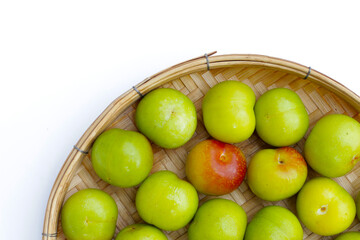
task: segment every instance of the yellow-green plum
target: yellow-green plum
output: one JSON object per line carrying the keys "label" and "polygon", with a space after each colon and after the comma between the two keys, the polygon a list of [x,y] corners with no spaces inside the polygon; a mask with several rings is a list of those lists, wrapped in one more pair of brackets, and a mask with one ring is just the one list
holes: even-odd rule
{"label": "yellow-green plum", "polygon": [[316,124],[310,133],[305,143],[304,151],[306,160],[310,167],[319,173],[324,176],[333,178],[342,176],[351,171],[359,159],[360,149],[360,124],[354,119],[346,115],[340,114],[331,114],[320,119]]}
{"label": "yellow-green plum", "polygon": [[245,211],[236,203],[230,200],[224,199],[213,199],[207,201],[200,207],[195,216],[188,230],[188,240],[236,240],[243,239],[247,223],[247,217]]}
{"label": "yellow-green plum", "polygon": [[186,143],[194,134],[197,124],[197,116],[194,104],[187,96],[180,92],[180,91],[168,88],[161,88],[152,91],[146,95],[140,102],[137,107],[135,117],[136,125],[141,132],[153,142],[161,147],[170,149],[179,147]]}
{"label": "yellow-green plum", "polygon": [[247,181],[252,192],[260,198],[269,201],[279,201],[290,197],[296,194],[301,188],[305,182],[307,177],[307,165],[301,154],[296,149],[289,147],[284,147],[276,149],[264,149],[259,151],[254,155],[249,164],[248,169]]}
{"label": "yellow-green plum", "polygon": [[149,141],[141,133],[114,128],[103,132],[96,140],[92,148],[91,157],[94,170],[101,179],[109,183],[109,184],[121,187],[131,187],[140,184],[148,175],[153,165],[153,152]]}
{"label": "yellow-green plum", "polygon": [[164,233],[157,228],[147,224],[133,224],[126,227],[119,232],[115,240],[168,240]]}
{"label": "yellow-green plum", "polygon": [[61,212],[61,221],[64,234],[68,240],[111,240],[115,232],[118,213],[118,208],[113,198],[103,191],[96,189],[84,189],[72,195],[65,203]]}
{"label": "yellow-green plum", "polygon": [[345,232],[347,233],[342,233],[342,234],[335,238],[335,240],[360,240],[360,232]]}
{"label": "yellow-green plum", "polygon": [[332,179],[323,177],[318,177],[312,179],[305,183],[303,187],[298,194],[296,202],[296,207],[299,218],[309,230],[319,235],[329,236],[341,233],[351,225],[356,215],[356,208],[354,200],[348,192]]}
{"label": "yellow-green plum", "polygon": [[289,210],[283,207],[277,206],[268,206],[263,208],[258,212],[255,215],[247,227],[245,236],[244,240],[303,240],[303,230],[301,225],[299,221],[295,215]]}
{"label": "yellow-green plum", "polygon": [[290,89],[282,88],[276,88],[268,91],[259,97],[255,105],[256,130],[260,138],[270,145],[278,147],[289,146],[298,142],[305,134],[309,126],[309,118],[307,112],[303,103],[298,95]]}
{"label": "yellow-green plum", "polygon": [[202,107],[204,125],[209,134],[214,138],[223,142],[230,143],[235,143],[243,141],[249,138],[255,130],[255,115],[253,110],[255,102],[255,95],[251,88],[242,82],[236,81],[224,81],[216,85],[207,92],[203,100]]}
{"label": "yellow-green plum", "polygon": [[184,180],[179,179],[176,174],[170,171],[158,171],[147,178],[141,185],[137,192],[135,201],[137,210],[141,218],[146,222],[166,231],[175,231],[187,225],[194,216],[198,206],[198,195],[195,189],[191,184]]}

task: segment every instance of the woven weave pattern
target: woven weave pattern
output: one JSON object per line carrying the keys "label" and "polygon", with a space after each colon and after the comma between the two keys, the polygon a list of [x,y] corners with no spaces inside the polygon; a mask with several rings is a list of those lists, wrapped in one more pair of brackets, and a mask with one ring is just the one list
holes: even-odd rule
{"label": "woven weave pattern", "polygon": [[[310,128],[302,140],[293,146],[301,153],[307,136],[314,125],[324,115],[335,113],[347,114],[360,122],[360,116],[354,108],[334,94],[315,84],[291,74],[266,68],[252,67],[231,67],[199,72],[184,76],[162,86],[166,88],[173,88],[179,90],[190,98],[195,105],[198,117],[198,126],[192,139],[180,148],[170,150],[164,149],[152,144],[154,155],[154,165],[151,173],[166,169],[174,172],[181,178],[185,178],[185,163],[188,152],[198,143],[210,137],[203,124],[201,108],[202,100],[207,91],[217,83],[227,80],[234,80],[241,81],[252,88],[257,98],[269,89],[281,87],[292,89],[300,96],[308,112],[310,120]],[[119,211],[116,233],[127,225],[142,222],[135,208],[135,197],[137,188],[121,188],[112,186],[99,179],[92,167],[90,153],[84,159],[80,167],[71,182],[66,195],[65,200],[77,191],[87,188],[98,188],[110,194],[116,201]],[[295,203],[296,197],[276,202],[263,201],[255,196],[250,190],[245,180],[238,189],[231,193],[220,197],[235,201],[245,209],[249,222],[256,212],[265,206],[272,205],[279,205],[287,208],[296,213]],[[236,145],[244,152],[248,163],[255,153],[261,149],[273,148],[265,143],[254,133],[249,139]],[[346,176],[334,179],[354,197],[360,188],[360,169],[358,166]],[[137,102],[125,110],[113,123],[109,128],[119,128],[129,130],[137,130],[134,119]],[[187,240],[187,228],[172,232],[165,232],[170,240]],[[321,237],[304,228],[304,239],[332,239],[335,237]],[[360,225],[357,218],[348,230],[359,231]],[[215,198],[199,194],[200,204],[207,200]],[[61,221],[59,221],[59,232],[58,239],[65,239],[61,229]],[[309,178],[319,175],[310,169],[309,169]]]}

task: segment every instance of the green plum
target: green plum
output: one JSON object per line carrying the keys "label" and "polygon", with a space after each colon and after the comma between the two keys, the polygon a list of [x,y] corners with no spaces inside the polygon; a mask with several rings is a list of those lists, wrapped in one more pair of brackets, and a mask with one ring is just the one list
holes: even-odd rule
{"label": "green plum", "polygon": [[196,214],[194,219],[190,225],[188,232],[188,236],[189,240],[236,240],[243,239],[247,223],[247,217],[245,211],[236,203],[232,201],[225,199],[213,199],[204,203],[199,209]]}
{"label": "green plum", "polygon": [[303,230],[301,225],[299,221],[295,215],[290,211],[284,207],[276,206],[268,206],[263,208],[258,212],[256,214],[248,225],[247,228],[244,240],[303,240]]}
{"label": "green plum", "polygon": [[120,231],[115,240],[168,240],[168,239],[163,232],[156,228],[152,226],[145,224],[134,224],[128,226]]}
{"label": "green plum", "polygon": [[305,143],[304,151],[306,160],[311,168],[324,176],[333,178],[342,176],[351,171],[359,159],[360,149],[360,124],[354,119],[346,115],[340,114],[331,114],[320,119],[316,124],[310,133]]}
{"label": "green plum", "polygon": [[263,200],[272,201],[277,201],[286,199],[296,194],[301,188],[305,182],[307,177],[307,166],[306,162],[300,153],[296,149],[289,147],[283,147],[276,149],[264,149],[257,152],[251,160],[248,167],[247,178],[248,184],[253,193]]}
{"label": "green plum", "polygon": [[113,198],[103,191],[96,189],[84,189],[72,195],[65,203],[61,212],[61,219],[63,231],[68,240],[111,240],[115,232],[118,213],[118,208]]}
{"label": "green plum", "polygon": [[149,141],[140,133],[133,131],[128,131],[114,128],[103,132],[96,140],[92,148],[91,157],[94,170],[101,179],[109,183],[109,184],[121,187],[132,187],[142,182],[148,175],[153,165],[153,152]]}
{"label": "green plum", "polygon": [[360,232],[346,232],[344,233],[343,233],[334,239],[337,240],[360,240]]}
{"label": "green plum", "polygon": [[203,100],[202,107],[204,125],[209,134],[214,138],[223,142],[230,143],[237,143],[246,140],[251,136],[255,129],[255,116],[253,108],[256,100],[255,95],[251,88],[242,82],[236,81],[224,81],[216,85],[207,92]]}
{"label": "green plum", "polygon": [[338,234],[344,231],[353,223],[356,213],[356,208],[354,200],[350,194],[336,182],[329,178],[321,177],[317,177],[306,182],[298,194],[296,202],[296,206],[298,217],[309,230],[319,235],[328,236]]}
{"label": "green plum", "polygon": [[291,90],[284,88],[276,88],[268,91],[259,97],[255,105],[256,131],[261,139],[270,145],[278,147],[287,146],[297,143],[305,134],[309,126],[309,118],[304,105],[299,96]]}
{"label": "green plum", "polygon": [[137,192],[135,201],[137,210],[141,218],[148,223],[154,225],[159,228],[168,231],[172,231],[177,230],[187,225],[193,217],[198,207],[198,195],[194,187],[186,181],[179,179],[176,174],[170,171],[158,171],[147,178],[140,187]]}
{"label": "green plum", "polygon": [[164,148],[176,148],[181,146],[187,142],[194,134],[197,124],[197,116],[195,107],[192,101],[187,96],[180,92],[180,91],[168,88],[161,88],[152,91],[145,96],[140,102],[137,107],[135,117],[136,125],[141,132],[157,145]]}

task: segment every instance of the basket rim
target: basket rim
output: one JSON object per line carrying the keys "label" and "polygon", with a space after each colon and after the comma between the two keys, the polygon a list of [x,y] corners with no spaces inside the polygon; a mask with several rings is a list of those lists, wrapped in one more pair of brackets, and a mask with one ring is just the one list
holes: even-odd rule
{"label": "basket rim", "polygon": [[360,97],[355,93],[342,84],[326,75],[315,70],[295,62],[279,58],[256,54],[229,54],[212,56],[217,52],[213,52],[182,62],[165,69],[147,78],[115,99],[95,120],[84,133],[72,150],[60,170],[50,193],[45,213],[42,237],[43,240],[53,239],[57,237],[57,229],[61,206],[70,183],[83,158],[87,153],[96,137],[103,132],[108,125],[122,112],[128,107],[147,93],[156,88],[179,77],[196,72],[219,68],[240,66],[265,67],[275,69],[294,74],[324,87],[340,96],[360,112]]}

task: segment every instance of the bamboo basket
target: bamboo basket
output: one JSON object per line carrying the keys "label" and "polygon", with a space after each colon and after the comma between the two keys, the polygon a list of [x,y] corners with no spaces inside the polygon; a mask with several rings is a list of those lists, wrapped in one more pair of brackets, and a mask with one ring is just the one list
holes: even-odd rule
{"label": "bamboo basket", "polygon": [[[137,188],[121,188],[109,185],[100,179],[93,170],[89,153],[93,142],[104,130],[112,128],[120,128],[128,130],[137,130],[133,120],[137,104],[143,95],[158,87],[171,88],[179,90],[190,98],[195,105],[198,117],[198,125],[194,136],[182,147],[170,150],[161,148],[152,144],[154,155],[154,165],[151,173],[165,169],[175,172],[180,178],[185,178],[185,161],[188,153],[197,143],[210,137],[206,131],[202,122],[201,102],[204,96],[209,89],[219,82],[230,80],[242,81],[253,89],[257,98],[269,89],[283,87],[291,89],[299,95],[307,110],[310,120],[310,126],[306,136],[294,146],[298,151],[302,152],[306,138],[316,122],[325,115],[335,113],[340,113],[348,115],[360,122],[360,97],[339,83],[325,75],[308,67],[287,60],[259,55],[249,55],[239,54],[212,56],[215,52],[189,60],[166,69],[146,79],[114,100],[101,114],[88,129],[76,144],[70,153],[58,175],[50,194],[46,210],[42,238],[44,240],[65,239],[61,226],[60,212],[64,201],[77,191],[87,188],[98,188],[110,194],[116,201],[119,211],[116,233],[127,225],[142,222],[136,210],[134,202]],[[243,207],[250,221],[256,212],[266,205],[279,205],[287,208],[296,214],[295,202],[296,196],[277,202],[269,202],[258,199],[250,190],[245,180],[239,188],[230,194],[219,197],[233,200]],[[360,168],[358,164],[354,170],[345,176],[334,179],[354,197],[360,188]],[[248,140],[234,145],[241,148],[249,162],[254,153],[261,149],[272,147],[264,143],[255,133]],[[170,240],[187,240],[187,227],[179,230],[165,233]],[[311,232],[303,226],[304,230],[304,239],[333,239],[334,237],[322,237]],[[356,218],[348,230],[359,231],[360,226],[359,222]],[[199,194],[200,204],[214,197]],[[310,168],[308,179],[318,175]]]}

